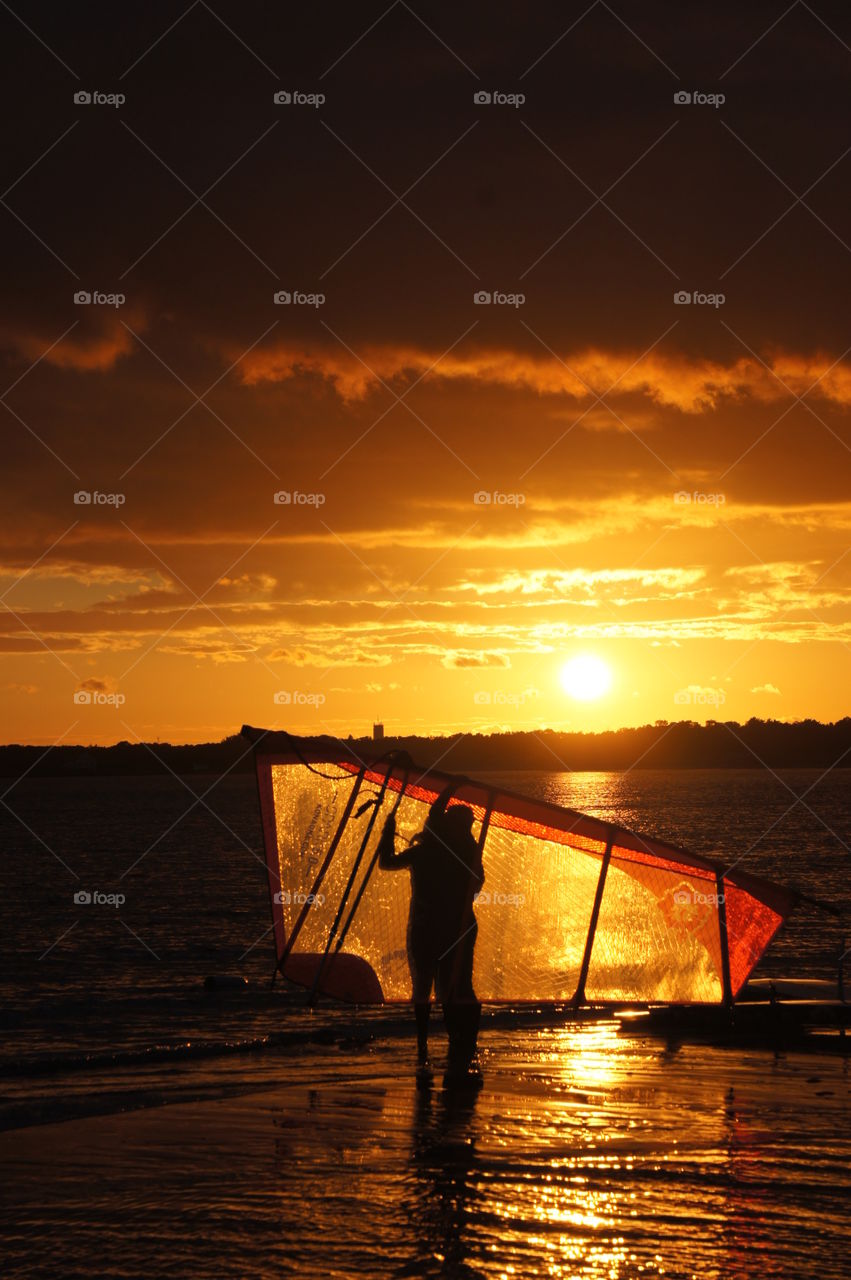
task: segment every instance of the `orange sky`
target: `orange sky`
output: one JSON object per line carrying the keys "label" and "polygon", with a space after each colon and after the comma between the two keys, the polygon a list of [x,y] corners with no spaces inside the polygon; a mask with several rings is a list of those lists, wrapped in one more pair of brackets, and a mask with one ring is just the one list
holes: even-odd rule
{"label": "orange sky", "polygon": [[[11,148],[6,247],[10,284],[0,323],[4,368],[4,499],[0,522],[0,676],[5,742],[217,739],[247,721],[307,731],[364,733],[380,717],[391,732],[540,727],[596,729],[663,719],[838,718],[848,713],[851,365],[844,307],[851,261],[837,110],[851,59],[838,36],[796,12],[737,63],[763,29],[731,11],[718,30],[677,31],[650,5],[639,38],[598,11],[543,57],[565,23],[545,5],[518,30],[506,13],[483,30],[466,14],[434,35],[399,9],[350,49],[367,20],[342,9],[333,39],[309,16],[286,38],[275,22],[233,35],[194,16],[130,67],[157,31],[124,31],[121,57],[61,25],[51,34],[62,64],[13,22],[24,80],[38,75],[42,98]],[[614,675],[610,692],[592,703],[573,700],[558,680],[563,663],[580,653],[602,657]],[[73,91],[94,81],[126,91],[122,108],[76,108]],[[725,108],[675,107],[674,91],[724,85]],[[473,106],[475,90],[524,85],[521,109]],[[324,87],[322,108],[276,108],[273,90]],[[74,305],[79,288],[124,295],[121,305]],[[675,304],[678,289],[725,295],[719,306]],[[477,290],[524,295],[519,305],[476,305]],[[274,303],[278,290],[325,295],[321,305]],[[197,67],[198,40],[216,74]],[[228,171],[202,205],[192,200]]]}

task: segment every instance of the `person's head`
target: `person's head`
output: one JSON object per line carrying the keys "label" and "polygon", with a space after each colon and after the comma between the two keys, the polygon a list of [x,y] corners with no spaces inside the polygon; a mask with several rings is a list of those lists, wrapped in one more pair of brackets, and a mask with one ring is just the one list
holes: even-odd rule
{"label": "person's head", "polygon": [[443,822],[445,831],[448,837],[454,837],[470,835],[475,815],[469,806],[462,804],[450,806],[445,812]]}
{"label": "person's head", "polygon": [[440,846],[448,846],[457,841],[471,838],[472,828],[475,816],[471,808],[463,804],[452,805],[448,808],[442,807],[445,802],[442,796],[432,805],[422,831],[412,838],[411,844],[420,844],[433,838]]}

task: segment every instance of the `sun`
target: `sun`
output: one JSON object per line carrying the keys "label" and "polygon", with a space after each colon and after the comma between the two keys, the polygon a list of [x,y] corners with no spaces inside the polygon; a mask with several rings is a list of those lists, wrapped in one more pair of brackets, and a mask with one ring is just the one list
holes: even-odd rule
{"label": "sun", "polygon": [[570,659],[561,669],[560,676],[562,687],[572,697],[582,702],[595,700],[605,695],[610,689],[612,682],[612,673],[610,667],[601,659],[593,655],[587,654]]}

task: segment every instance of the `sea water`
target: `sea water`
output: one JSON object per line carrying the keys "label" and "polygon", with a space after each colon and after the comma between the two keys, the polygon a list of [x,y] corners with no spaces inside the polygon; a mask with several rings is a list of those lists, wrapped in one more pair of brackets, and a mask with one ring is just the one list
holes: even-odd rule
{"label": "sea water", "polygon": [[[136,1051],[183,1042],[247,1040],[282,1028],[283,1007],[300,1001],[279,984],[271,990],[274,950],[256,787],[252,776],[193,776],[181,781],[173,777],[24,779],[8,794],[0,814],[0,912],[3,1028],[0,1063],[23,1059],[33,1064],[65,1055]],[[835,908],[851,909],[851,789],[848,772],[729,770],[635,771],[629,773],[503,772],[480,775],[484,781],[593,814],[793,886]],[[768,976],[835,977],[843,927],[829,914],[803,905],[775,940],[757,971]],[[240,973],[250,981],[248,993],[212,998],[201,987],[206,974]]]}

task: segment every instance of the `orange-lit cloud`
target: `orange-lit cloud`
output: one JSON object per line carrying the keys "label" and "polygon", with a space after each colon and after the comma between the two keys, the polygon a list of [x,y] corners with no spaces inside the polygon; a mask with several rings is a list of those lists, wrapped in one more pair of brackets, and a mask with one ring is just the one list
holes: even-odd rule
{"label": "orange-lit cloud", "polygon": [[305,647],[277,648],[267,655],[266,662],[281,662],[297,667],[313,667],[320,668],[374,666],[385,666],[391,664],[392,656],[388,653],[370,651],[361,646],[355,646],[346,643],[344,637],[345,633],[341,628],[336,644],[309,649]]}
{"label": "orange-lit cloud", "polygon": [[468,649],[469,650],[453,650],[444,654],[441,660],[441,665],[450,670],[461,670],[467,668],[479,668],[491,666],[507,668],[511,666],[511,661],[507,654],[493,651],[480,651]]}
{"label": "orange-lit cloud", "polygon": [[812,394],[843,407],[851,404],[851,366],[827,354],[802,355],[777,352],[762,361],[744,355],[727,364],[680,353],[653,352],[619,352],[589,349],[566,353],[562,359],[545,353],[538,355],[504,349],[477,349],[464,354],[454,351],[446,355],[414,346],[366,346],[358,357],[341,347],[310,347],[284,343],[254,350],[241,361],[241,378],[247,386],[313,375],[327,381],[344,400],[360,400],[384,383],[405,383],[424,377],[433,380],[475,382],[543,395],[568,396],[578,401],[600,395],[636,393],[649,397],[653,402],[692,414],[718,407],[723,401],[750,398],[768,403],[808,392],[816,384]]}
{"label": "orange-lit cloud", "polygon": [[84,317],[58,342],[44,334],[7,325],[0,329],[0,347],[29,362],[41,360],[60,369],[82,372],[102,372],[112,369],[121,357],[129,355],[136,344],[132,334],[122,321],[135,330],[143,330],[146,326],[145,316],[137,309],[122,311],[120,319],[116,309],[100,307],[85,309]]}

